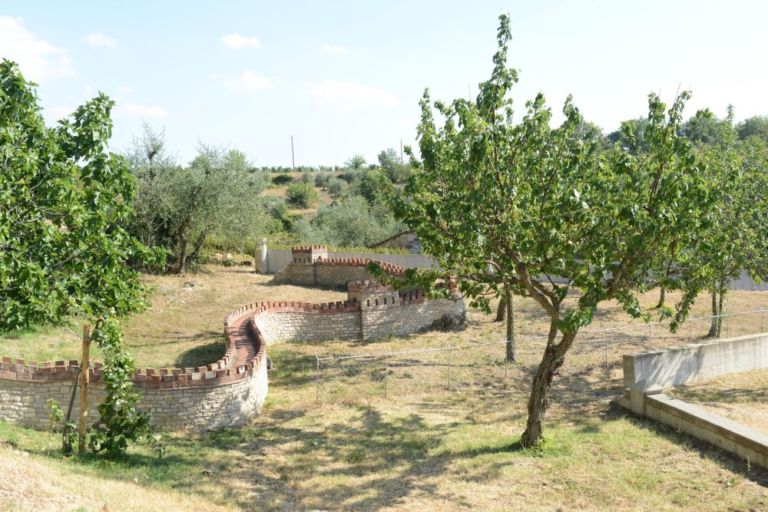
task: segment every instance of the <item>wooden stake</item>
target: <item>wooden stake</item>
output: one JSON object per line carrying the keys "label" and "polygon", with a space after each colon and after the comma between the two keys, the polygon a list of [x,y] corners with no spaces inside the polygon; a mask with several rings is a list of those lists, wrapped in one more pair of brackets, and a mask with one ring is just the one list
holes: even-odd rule
{"label": "wooden stake", "polygon": [[81,386],[80,401],[80,411],[78,429],[78,451],[81,455],[85,453],[85,434],[87,426],[88,412],[89,359],[90,337],[90,325],[83,325],[82,354],[80,381]]}

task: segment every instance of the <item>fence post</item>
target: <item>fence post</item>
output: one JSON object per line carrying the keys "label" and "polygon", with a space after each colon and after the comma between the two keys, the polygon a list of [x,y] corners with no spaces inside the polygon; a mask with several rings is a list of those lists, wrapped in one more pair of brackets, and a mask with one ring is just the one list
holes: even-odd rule
{"label": "fence post", "polygon": [[89,380],[89,369],[90,329],[90,325],[83,325],[82,348],[82,356],[80,376],[81,386],[79,419],[78,426],[78,453],[82,456],[85,452],[85,436],[87,427],[89,402],[88,403]]}
{"label": "fence post", "polygon": [[388,386],[389,364],[389,351],[387,351],[385,355],[385,368],[384,385],[384,389],[385,399],[388,399]]}
{"label": "fence post", "polygon": [[317,353],[315,353],[316,361],[316,375],[315,379],[316,387],[316,404],[320,404],[320,359]]}
{"label": "fence post", "polygon": [[651,323],[649,323],[648,328],[649,326],[648,339],[646,345],[650,345],[652,341],[653,329],[652,331],[653,324]]}
{"label": "fence post", "polygon": [[764,329],[764,317],[765,309],[764,311],[761,307],[761,324],[760,333],[765,332]]}

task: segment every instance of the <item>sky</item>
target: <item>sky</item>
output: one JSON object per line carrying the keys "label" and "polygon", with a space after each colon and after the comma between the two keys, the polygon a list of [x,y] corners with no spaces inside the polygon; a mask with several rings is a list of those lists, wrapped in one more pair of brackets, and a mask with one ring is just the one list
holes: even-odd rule
{"label": "sky", "polygon": [[415,144],[420,97],[427,86],[435,99],[450,100],[477,94],[477,84],[490,76],[499,13],[510,14],[513,36],[508,63],[521,71],[513,96],[521,113],[525,101],[542,91],[556,113],[569,93],[586,118],[609,133],[623,120],[646,115],[648,93],[657,92],[669,103],[680,89],[689,89],[694,94],[685,112],[690,115],[705,107],[724,117],[728,104],[734,105],[737,120],[768,113],[768,67],[763,63],[768,45],[768,2],[687,0],[457,1],[240,1],[32,1],[0,0],[0,56],[17,62],[25,76],[39,84],[38,94],[50,125],[102,90],[116,101],[112,150],[127,151],[146,123],[165,134],[169,151],[182,163],[192,160],[200,143],[242,150],[256,166],[291,166],[291,136],[295,138],[295,165],[341,165],[356,153],[373,163],[381,150]]}

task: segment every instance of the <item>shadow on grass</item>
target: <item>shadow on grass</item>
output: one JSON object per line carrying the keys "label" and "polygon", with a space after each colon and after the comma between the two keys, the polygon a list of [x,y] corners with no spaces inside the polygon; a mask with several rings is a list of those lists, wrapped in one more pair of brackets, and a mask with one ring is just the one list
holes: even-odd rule
{"label": "shadow on grass", "polygon": [[218,360],[225,354],[226,346],[223,342],[214,342],[197,346],[180,354],[175,361],[175,366],[181,368],[186,368],[190,367],[194,368],[208,364]]}
{"label": "shadow on grass", "polygon": [[616,405],[617,412],[638,428],[650,431],[659,436],[666,439],[675,444],[696,451],[701,459],[708,460],[720,466],[764,487],[768,487],[768,469],[752,465],[739,457],[706,442],[700,440],[686,433],[650,419],[637,416]]}

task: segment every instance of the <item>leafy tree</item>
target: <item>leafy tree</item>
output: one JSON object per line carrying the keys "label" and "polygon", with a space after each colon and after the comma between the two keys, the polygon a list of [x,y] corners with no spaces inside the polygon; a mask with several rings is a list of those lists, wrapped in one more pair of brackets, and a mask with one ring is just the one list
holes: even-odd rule
{"label": "leafy tree", "polygon": [[349,196],[336,201],[330,206],[323,206],[319,209],[317,217],[311,221],[304,219],[298,221],[294,226],[294,231],[298,239],[306,243],[322,243],[335,246],[348,247],[355,247],[366,246],[386,238],[403,230],[402,224],[396,221],[390,209],[382,205],[372,206],[362,196]]}
{"label": "leafy tree", "polygon": [[[712,180],[719,183],[719,191],[723,199],[715,209],[712,223],[708,229],[697,238],[691,263],[697,267],[701,286],[707,288],[711,296],[712,320],[708,337],[719,338],[721,333],[723,306],[730,282],[745,272],[757,279],[765,278],[768,261],[768,197],[765,192],[768,188],[768,175],[765,170],[768,163],[768,142],[756,137],[751,137],[741,142],[737,140],[737,130],[732,125],[732,111],[728,117],[717,124],[717,129],[698,146],[700,158],[705,161]],[[698,113],[695,118],[711,119],[711,114],[707,111]]]}
{"label": "leafy tree", "polygon": [[360,154],[354,154],[350,159],[345,162],[345,166],[356,171],[360,171],[365,167],[366,163],[364,156]]}
{"label": "leafy tree", "polygon": [[103,93],[79,107],[70,117],[62,120],[54,127],[46,128],[32,83],[25,80],[14,63],[4,59],[0,65],[0,150],[2,154],[2,172],[0,176],[0,308],[0,330],[22,328],[35,323],[59,322],[74,312],[96,317],[112,310],[120,315],[143,307],[143,293],[138,274],[125,264],[131,260],[148,261],[154,255],[122,227],[130,223],[135,185],[123,158],[106,150],[112,127],[110,111],[114,103]]}
{"label": "leafy tree", "polygon": [[290,185],[287,189],[287,202],[292,206],[299,208],[309,208],[317,201],[318,197],[317,191],[309,183],[298,183]]}
{"label": "leafy tree", "polygon": [[274,185],[281,186],[286,185],[293,182],[293,177],[289,175],[284,174],[280,174],[272,178],[272,182]]}
{"label": "leafy tree", "polygon": [[752,137],[756,137],[767,143],[768,141],[768,116],[754,116],[747,119],[738,124],[737,129],[738,137],[743,140]]}
{"label": "leafy tree", "polygon": [[328,182],[327,188],[329,193],[334,196],[337,196],[344,192],[347,186],[347,182],[341,179],[335,178],[331,178]]}
{"label": "leafy tree", "polygon": [[[154,139],[152,131],[145,131],[144,138],[135,145],[131,153],[132,170],[139,184],[136,201],[137,219],[135,230],[147,243],[164,248],[173,254],[173,271],[184,274],[190,261],[196,260],[207,239],[214,237],[236,247],[245,240],[258,238],[264,234],[268,225],[265,220],[269,215],[258,196],[265,186],[262,173],[253,173],[244,154],[235,150],[224,151],[220,149],[201,145],[198,154],[188,167],[182,167],[166,156],[163,139],[149,145],[145,141]],[[155,149],[154,155],[146,150],[147,146]]]}
{"label": "leafy tree", "polygon": [[370,204],[384,203],[387,197],[392,191],[392,186],[386,175],[378,171],[369,170],[364,172],[357,188],[360,195],[364,197]]}
{"label": "leafy tree", "polygon": [[648,124],[648,120],[644,118],[626,120],[622,122],[619,130],[612,132],[605,137],[605,142],[609,145],[619,144],[627,151],[636,154],[642,153],[648,151],[648,145],[645,139],[645,134]]}
{"label": "leafy tree", "polygon": [[405,181],[410,173],[409,167],[403,163],[393,148],[389,148],[381,152],[378,155],[379,164],[381,168],[392,183],[401,183]]}
{"label": "leafy tree", "polygon": [[[508,16],[501,16],[493,71],[489,80],[481,83],[477,101],[432,102],[427,90],[421,103],[422,115],[418,133],[422,161],[412,160],[418,168],[396,201],[396,213],[420,238],[426,253],[434,257],[442,271],[409,269],[409,280],[430,288],[438,276],[448,273],[457,276],[460,290],[477,305],[488,309],[488,297],[506,289],[515,294],[533,298],[551,322],[542,358],[533,379],[526,428],[520,444],[531,447],[540,443],[551,383],[574,343],[579,329],[591,322],[599,302],[615,299],[636,318],[642,314],[636,294],[647,288],[650,269],[659,268],[662,254],[687,270],[685,250],[706,226],[716,196],[699,167],[689,141],[679,135],[687,92],[678,97],[669,109],[656,95],[649,95],[648,123],[643,132],[648,151],[639,156],[619,143],[601,153],[601,140],[591,131],[584,132],[582,116],[568,98],[563,109],[565,120],[558,128],[550,128],[551,112],[541,94],[527,104],[521,120],[514,124],[510,90],[517,80],[517,71],[506,66],[510,33]],[[698,289],[685,288],[676,322],[684,318]],[[684,287],[688,281],[681,271],[669,285]],[[566,300],[571,290],[579,291],[578,299]],[[439,113],[444,124],[437,126],[433,109]],[[630,138],[629,127],[624,126],[621,136]]]}
{"label": "leafy tree", "polygon": [[683,125],[682,134],[696,144],[715,144],[722,140],[724,130],[727,130],[725,124],[729,124],[732,117],[732,107],[729,106],[729,114],[728,119],[724,120],[719,119],[708,109],[700,111]]}
{"label": "leafy tree", "polygon": [[[108,395],[100,410],[108,411],[106,421],[135,428],[119,431],[113,427],[104,431],[101,439],[113,455],[122,454],[128,442],[143,436],[148,418],[135,410],[135,402],[130,395],[132,359],[122,349],[117,325],[106,323],[108,318],[140,309],[144,304],[139,276],[127,262],[149,263],[156,255],[128,233],[124,227],[131,219],[135,185],[124,158],[106,151],[112,128],[110,111],[115,103],[101,93],[54,127],[45,127],[33,84],[25,80],[14,63],[4,59],[0,64],[0,150],[3,161],[0,185],[0,330],[22,328],[38,322],[60,322],[68,315],[79,313],[95,319],[94,341],[105,350],[104,378],[108,383]],[[130,418],[141,418],[137,423]]]}

